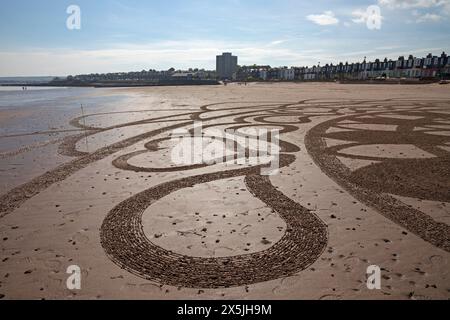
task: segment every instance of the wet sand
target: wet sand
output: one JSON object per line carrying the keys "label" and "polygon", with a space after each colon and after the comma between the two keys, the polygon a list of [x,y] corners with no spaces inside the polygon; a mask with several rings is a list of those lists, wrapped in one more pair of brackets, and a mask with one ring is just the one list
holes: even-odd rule
{"label": "wet sand", "polygon": [[[326,299],[449,299],[450,292],[450,87],[435,85],[347,85],[313,84],[253,84],[248,86],[178,87],[83,90],[83,101],[90,103],[83,117],[77,108],[52,110],[42,131],[30,130],[25,125],[37,110],[12,107],[0,112],[0,123],[22,122],[0,136],[0,228],[1,232],[0,295],[4,299]],[[273,176],[261,176],[259,166],[197,165],[177,167],[170,160],[170,138],[174,129],[192,129],[194,121],[201,121],[205,127],[222,129],[281,128],[280,173]],[[76,264],[82,269],[82,290],[73,291],[66,289],[66,268]],[[378,265],[382,271],[382,290],[368,290],[366,270],[371,265]],[[79,100],[75,94],[70,100],[75,106]]]}

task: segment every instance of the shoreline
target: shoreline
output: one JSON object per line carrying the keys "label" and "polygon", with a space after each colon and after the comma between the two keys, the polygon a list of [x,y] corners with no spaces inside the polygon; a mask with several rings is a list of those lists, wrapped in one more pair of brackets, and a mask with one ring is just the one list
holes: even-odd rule
{"label": "shoreline", "polygon": [[115,88],[138,87],[149,87],[172,86],[185,86],[194,85],[198,86],[209,85],[219,85],[220,83],[214,80],[192,80],[184,81],[174,80],[176,81],[169,80],[171,81],[147,82],[112,82],[78,83],[69,82],[63,81],[43,83],[12,83],[0,84],[0,86],[7,87],[72,87],[82,87],[105,88]]}
{"label": "shoreline", "polygon": [[[214,86],[221,85],[221,82],[214,80],[190,80],[186,81],[167,81],[155,83],[156,82],[123,82],[101,83],[79,83],[65,82],[33,83],[0,83],[0,87],[69,87],[92,88],[129,88],[152,87],[183,86]],[[285,81],[281,80],[277,81],[231,81],[227,84],[235,83],[239,84],[244,83],[266,84],[287,83],[303,84],[304,83],[326,83],[349,84],[374,85],[417,85],[440,84],[448,84],[448,81],[443,81],[438,79],[434,80],[423,80],[401,79],[391,79],[383,80],[372,79],[368,80],[321,80],[299,81],[301,80]]]}

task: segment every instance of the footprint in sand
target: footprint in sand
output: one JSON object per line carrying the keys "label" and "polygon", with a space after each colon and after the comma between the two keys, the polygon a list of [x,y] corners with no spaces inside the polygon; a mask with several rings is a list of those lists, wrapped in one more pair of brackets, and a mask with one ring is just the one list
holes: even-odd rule
{"label": "footprint in sand", "polygon": [[159,292],[161,289],[159,285],[148,283],[144,284],[140,284],[139,287],[140,291],[144,292],[145,293],[150,293]]}
{"label": "footprint in sand", "polygon": [[85,232],[77,232],[73,237],[72,239],[76,242],[79,243],[88,243],[89,241],[89,237],[87,235],[83,234]]}
{"label": "footprint in sand", "polygon": [[53,271],[56,272],[62,269],[62,262],[58,260],[47,260],[45,263],[46,267],[47,267]]}
{"label": "footprint in sand", "polygon": [[439,255],[432,255],[434,256],[430,256],[429,260],[433,266],[441,265],[443,261],[443,257]]}
{"label": "footprint in sand", "polygon": [[61,279],[55,278],[51,276],[48,279],[52,282],[55,287],[59,287],[62,286],[63,282],[63,280]]}
{"label": "footprint in sand", "polygon": [[121,290],[126,291],[130,290],[131,289],[135,289],[137,286],[137,284],[130,283],[126,283],[126,284],[122,286]]}

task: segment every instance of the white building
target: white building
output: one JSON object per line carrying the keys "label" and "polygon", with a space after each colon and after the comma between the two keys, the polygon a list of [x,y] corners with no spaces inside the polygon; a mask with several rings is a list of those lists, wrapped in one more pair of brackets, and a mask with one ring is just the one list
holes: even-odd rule
{"label": "white building", "polygon": [[259,75],[260,79],[265,80],[267,80],[268,74],[267,70],[263,69],[262,69],[260,70],[259,71]]}
{"label": "white building", "polygon": [[280,79],[290,81],[294,80],[295,76],[295,69],[293,68],[284,68],[280,69],[280,76],[279,74]]}

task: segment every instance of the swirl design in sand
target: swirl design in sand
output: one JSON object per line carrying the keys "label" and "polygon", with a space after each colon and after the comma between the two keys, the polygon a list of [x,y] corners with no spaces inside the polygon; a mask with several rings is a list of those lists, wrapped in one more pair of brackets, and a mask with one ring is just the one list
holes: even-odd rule
{"label": "swirl design in sand", "polygon": [[[305,101],[289,103],[261,102],[227,102],[205,105],[199,110],[135,121],[104,128],[81,125],[82,116],[71,121],[73,126],[86,130],[85,134],[72,136],[65,139],[58,150],[61,154],[73,156],[74,160],[44,174],[0,197],[0,217],[11,213],[29,199],[53,184],[64,180],[76,172],[141,141],[146,142],[145,149],[116,157],[112,164],[119,169],[140,172],[184,172],[208,166],[200,165],[170,168],[139,167],[127,161],[146,152],[157,153],[159,144],[165,141],[174,129],[190,127],[196,121],[203,121],[208,128],[278,127],[282,129],[280,167],[294,166],[299,146],[283,140],[283,135],[296,132],[312,119],[326,118],[306,134],[305,143],[309,154],[323,171],[358,200],[373,208],[394,222],[443,250],[450,251],[449,225],[435,220],[425,213],[409,207],[391,194],[438,201],[449,201],[449,146],[450,140],[448,126],[450,118],[441,102],[421,102],[393,100],[371,101]],[[101,228],[101,243],[110,259],[126,270],[142,278],[164,284],[181,287],[210,288],[241,286],[294,275],[306,268],[320,257],[328,241],[327,226],[312,212],[285,195],[272,185],[270,178],[260,175],[260,166],[229,170],[225,169],[176,179],[147,189],[120,203],[108,213]],[[282,238],[268,249],[255,253],[216,258],[188,256],[176,253],[156,245],[144,234],[141,215],[156,202],[177,191],[195,185],[232,177],[244,177],[247,188],[253,195],[274,211],[285,221],[287,228]],[[80,140],[108,130],[152,123],[164,123],[163,127],[114,143],[90,153],[77,150],[76,143]],[[369,154],[365,151],[358,153],[360,146],[411,145],[432,156],[426,157],[397,158]],[[374,162],[353,170],[342,162],[342,158]],[[326,139],[342,141],[336,145],[327,145]]]}

